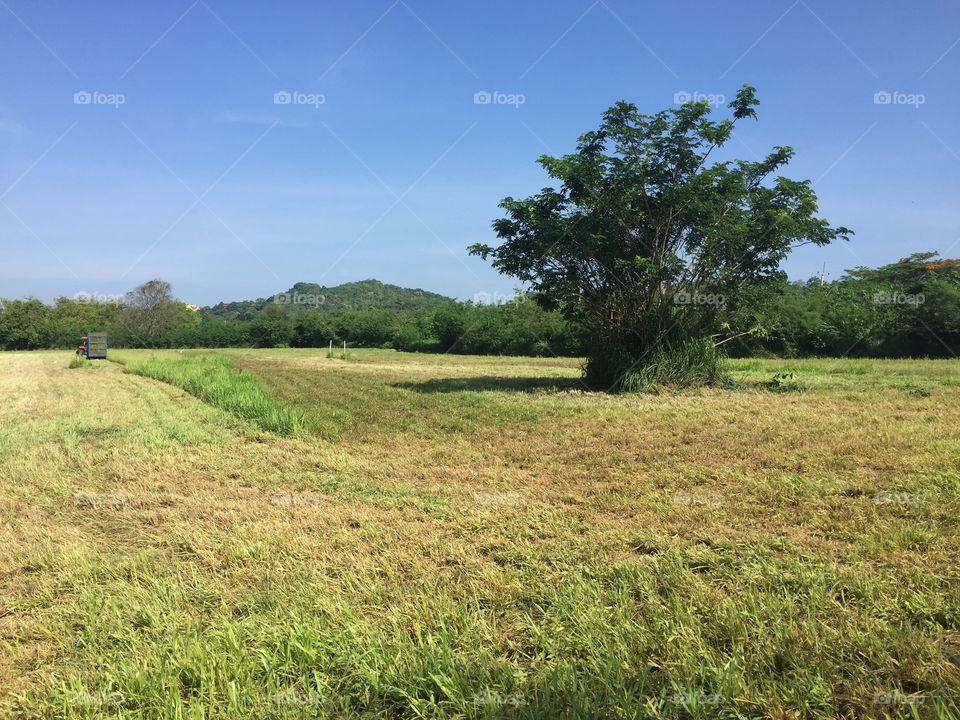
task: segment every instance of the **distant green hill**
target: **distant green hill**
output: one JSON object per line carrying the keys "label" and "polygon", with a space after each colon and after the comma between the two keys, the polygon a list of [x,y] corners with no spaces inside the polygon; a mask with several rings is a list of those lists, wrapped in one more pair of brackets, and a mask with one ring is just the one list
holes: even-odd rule
{"label": "distant green hill", "polygon": [[281,305],[292,313],[308,311],[331,312],[346,310],[384,309],[402,311],[412,311],[432,308],[451,299],[442,295],[419,289],[405,288],[371,279],[328,287],[300,281],[288,290],[267,298],[252,300],[219,303],[202,311],[207,316],[247,319],[254,317],[270,305]]}

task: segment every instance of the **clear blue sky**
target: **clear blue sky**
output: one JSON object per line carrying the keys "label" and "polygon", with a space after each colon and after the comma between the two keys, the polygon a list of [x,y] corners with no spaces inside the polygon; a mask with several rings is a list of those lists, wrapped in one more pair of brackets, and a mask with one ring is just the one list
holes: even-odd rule
{"label": "clear blue sky", "polygon": [[[531,194],[547,183],[535,157],[571,150],[579,133],[595,126],[603,109],[622,98],[652,112],[674,104],[677,92],[731,96],[744,81],[759,88],[759,122],[743,124],[730,150],[747,158],[784,143],[798,151],[785,175],[815,180],[824,216],[857,232],[851,243],[796,253],[785,266],[792,278],[809,278],[825,262],[831,278],[852,266],[883,264],[923,249],[960,256],[960,2],[953,0],[650,2],[574,0],[359,0],[355,2],[184,0],[80,3],[63,0],[0,0],[0,276],[0,297],[119,293],[153,276],[170,280],[178,297],[200,304],[270,295],[301,280],[332,284],[369,277],[468,299],[478,293],[508,292],[517,284],[466,253],[467,244],[494,239],[490,226],[502,196]],[[523,95],[522,105],[473,103],[478,91]],[[299,93],[290,104],[275,104],[275,92]],[[882,91],[902,93],[885,105],[873,100]]]}

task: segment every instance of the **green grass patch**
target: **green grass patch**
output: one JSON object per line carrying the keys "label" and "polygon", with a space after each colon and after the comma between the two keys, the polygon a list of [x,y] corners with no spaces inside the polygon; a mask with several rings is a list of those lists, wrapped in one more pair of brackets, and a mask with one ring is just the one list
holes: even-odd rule
{"label": "green grass patch", "polygon": [[73,357],[68,365],[68,369],[94,369],[98,367],[97,365],[81,355],[78,354]]}
{"label": "green grass patch", "polygon": [[261,429],[283,435],[292,435],[298,433],[304,425],[302,416],[294,410],[282,407],[265,391],[254,377],[235,367],[231,358],[223,355],[207,354],[203,355],[190,355],[177,358],[153,358],[144,361],[126,362],[124,371],[159,380],[181,388],[204,402],[225,410],[236,416],[253,422]]}

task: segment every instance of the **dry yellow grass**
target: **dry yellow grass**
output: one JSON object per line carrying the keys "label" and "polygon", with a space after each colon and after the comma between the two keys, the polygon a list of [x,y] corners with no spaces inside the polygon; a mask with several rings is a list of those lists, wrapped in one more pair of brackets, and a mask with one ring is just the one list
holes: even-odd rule
{"label": "dry yellow grass", "polygon": [[[734,365],[740,388],[655,396],[608,396],[581,392],[573,361],[422,356],[359,350],[349,361],[327,360],[321,351],[229,351],[280,402],[303,413],[309,430],[293,439],[274,436],[165,384],[128,374],[115,364],[68,370],[69,353],[0,354],[0,684],[5,714],[26,717],[339,717],[343,716],[716,717],[951,716],[960,684],[960,629],[958,499],[960,483],[960,369],[946,362],[744,362]],[[761,384],[782,369],[794,371],[805,392],[771,393]]]}

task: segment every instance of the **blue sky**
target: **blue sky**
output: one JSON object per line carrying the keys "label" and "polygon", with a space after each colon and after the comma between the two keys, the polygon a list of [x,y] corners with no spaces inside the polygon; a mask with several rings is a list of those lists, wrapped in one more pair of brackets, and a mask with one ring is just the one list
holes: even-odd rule
{"label": "blue sky", "polygon": [[[270,295],[301,280],[329,284],[371,278],[460,297],[510,292],[517,284],[466,253],[467,244],[490,240],[501,197],[531,194],[549,182],[535,162],[540,153],[566,153],[612,102],[624,98],[653,113],[695,92],[729,99],[744,81],[759,88],[759,121],[742,124],[729,150],[747,159],[785,143],[798,150],[785,175],[815,180],[823,216],[857,231],[852,242],[797,252],[784,266],[793,278],[807,278],[825,265],[830,278],[857,264],[878,265],[924,249],[960,256],[960,4],[955,0],[648,2],[573,0],[456,2],[436,0],[360,0],[352,3],[183,0],[147,3],[0,0],[0,297],[120,293],[153,276],[168,279],[181,299],[202,304]],[[497,103],[475,104],[475,92],[500,92]]]}

